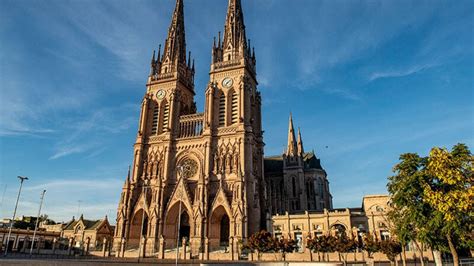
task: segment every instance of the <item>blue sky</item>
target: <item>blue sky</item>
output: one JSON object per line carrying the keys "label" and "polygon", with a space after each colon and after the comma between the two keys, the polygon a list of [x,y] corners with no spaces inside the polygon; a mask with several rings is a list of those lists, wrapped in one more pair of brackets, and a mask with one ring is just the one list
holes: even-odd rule
{"label": "blue sky", "polygon": [[[386,179],[401,153],[414,152],[426,155],[432,146],[450,147],[460,141],[474,148],[474,2],[466,0],[456,1],[388,1],[242,0],[248,36],[256,50],[259,88],[262,93],[265,151],[266,155],[280,154],[286,144],[289,111],[293,113],[295,125],[301,127],[305,149],[314,150],[328,174],[335,207],[360,207],[362,195],[385,193]],[[152,50],[164,41],[174,5],[174,0],[103,0],[47,0],[1,0],[0,5],[0,188],[1,203],[0,217],[11,217],[19,184],[16,175],[27,176],[18,211],[18,215],[36,215],[41,189],[47,189],[44,210],[53,220],[66,221],[79,212],[90,218],[99,218],[107,214],[113,221],[121,188],[131,160],[132,148],[136,133],[141,99],[144,93]],[[196,99],[199,111],[203,110],[204,87],[207,83],[213,37],[223,30],[227,0],[187,0],[185,4],[185,19],[188,48],[196,59]]]}

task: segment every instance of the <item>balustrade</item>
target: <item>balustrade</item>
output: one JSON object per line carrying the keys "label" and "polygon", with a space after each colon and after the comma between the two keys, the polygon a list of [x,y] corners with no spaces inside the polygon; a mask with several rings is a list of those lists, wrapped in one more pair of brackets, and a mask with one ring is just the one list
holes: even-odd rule
{"label": "balustrade", "polygon": [[178,138],[190,138],[200,136],[202,135],[203,129],[204,114],[202,113],[198,113],[200,114],[194,114],[181,116],[179,122],[179,133]]}

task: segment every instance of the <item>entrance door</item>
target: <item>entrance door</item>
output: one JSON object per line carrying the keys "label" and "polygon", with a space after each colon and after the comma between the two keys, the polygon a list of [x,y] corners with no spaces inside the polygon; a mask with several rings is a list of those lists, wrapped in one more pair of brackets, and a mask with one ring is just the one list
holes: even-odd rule
{"label": "entrance door", "polygon": [[188,212],[183,212],[181,216],[181,219],[179,231],[179,240],[182,241],[182,239],[184,236],[187,240],[188,241],[190,237],[190,230],[189,217],[187,213]]}
{"label": "entrance door", "polygon": [[225,213],[222,218],[220,224],[220,246],[228,246],[229,238],[229,229],[230,227],[229,218]]}

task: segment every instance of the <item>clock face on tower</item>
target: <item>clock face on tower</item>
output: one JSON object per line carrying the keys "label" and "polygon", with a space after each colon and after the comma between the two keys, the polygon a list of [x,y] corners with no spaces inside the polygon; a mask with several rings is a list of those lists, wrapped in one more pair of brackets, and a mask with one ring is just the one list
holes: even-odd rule
{"label": "clock face on tower", "polygon": [[225,78],[222,82],[223,87],[229,88],[230,87],[233,85],[233,79],[228,77],[229,78]]}
{"label": "clock face on tower", "polygon": [[156,94],[156,97],[159,99],[163,99],[165,97],[166,93],[164,90],[158,90]]}

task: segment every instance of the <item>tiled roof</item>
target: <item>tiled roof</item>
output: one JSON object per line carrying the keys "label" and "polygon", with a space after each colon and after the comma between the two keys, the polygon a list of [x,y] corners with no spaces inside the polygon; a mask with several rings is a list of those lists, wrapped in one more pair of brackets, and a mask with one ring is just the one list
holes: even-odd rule
{"label": "tiled roof", "polygon": [[82,230],[93,230],[97,228],[104,220],[105,219],[99,220],[87,220],[82,218],[82,215],[81,218],[78,220],[73,220],[68,223],[64,230],[74,230],[74,228],[81,220],[84,225],[85,228]]}
{"label": "tiled roof", "polygon": [[[283,171],[283,157],[280,155],[276,156],[264,157],[264,169],[265,173],[282,173]],[[308,152],[303,154],[303,156],[305,164],[305,169],[318,169],[323,170],[323,169],[320,163],[320,159],[318,159],[314,153],[315,152]]]}

